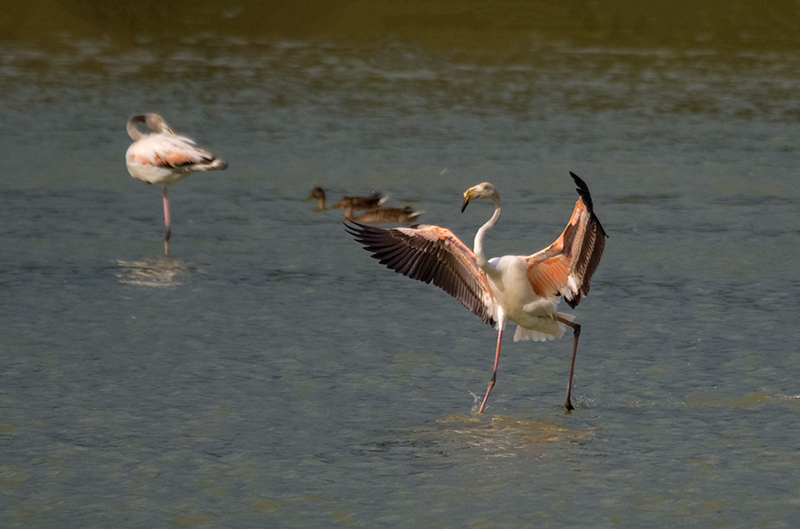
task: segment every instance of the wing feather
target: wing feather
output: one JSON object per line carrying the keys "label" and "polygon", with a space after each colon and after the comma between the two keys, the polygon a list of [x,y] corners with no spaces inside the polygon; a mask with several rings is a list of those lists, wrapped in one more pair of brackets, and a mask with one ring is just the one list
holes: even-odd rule
{"label": "wing feather", "polygon": [[593,211],[592,198],[584,181],[570,171],[570,173],[576,184],[579,196],[567,226],[557,240],[546,248],[528,257],[527,276],[535,292],[542,296],[553,296],[562,295],[570,307],[574,308],[589,291],[591,279],[598,266],[604,250],[606,234],[599,220]]}
{"label": "wing feather", "polygon": [[133,145],[129,151],[129,157],[143,164],[174,169],[191,166],[210,166],[216,161],[215,157],[208,152],[197,147],[194,141],[183,136],[162,133],[147,135]]}
{"label": "wing feather", "polygon": [[495,316],[494,299],[485,273],[477,266],[473,252],[448,229],[427,225],[408,228],[379,228],[355,222],[345,224],[346,230],[372,254],[380,263],[397,272],[428,284],[432,282],[457,300],[486,323],[495,326]]}

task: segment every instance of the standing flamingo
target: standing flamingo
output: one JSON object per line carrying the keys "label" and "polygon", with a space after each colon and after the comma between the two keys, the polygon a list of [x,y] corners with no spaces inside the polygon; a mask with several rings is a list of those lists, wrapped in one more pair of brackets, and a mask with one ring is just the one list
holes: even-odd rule
{"label": "standing flamingo", "polygon": [[556,311],[559,296],[563,296],[569,307],[574,308],[589,291],[590,281],[600,261],[607,236],[594,212],[588,187],[578,176],[569,172],[576,184],[579,196],[567,226],[555,242],[542,250],[527,256],[509,255],[487,259],[483,249],[484,237],[500,218],[501,204],[499,194],[491,183],[483,183],[467,189],[463,196],[462,212],[473,199],[490,199],[495,207],[492,217],[477,231],[474,242],[474,253],[448,229],[430,224],[413,227],[379,228],[354,222],[346,225],[347,230],[382,264],[413,279],[436,285],[455,298],[486,323],[498,330],[493,374],[478,412],[482,414],[496,379],[502,337],[507,320],[517,324],[514,341],[525,340],[544,341],[563,336],[567,327],[573,328],[573,348],[565,406],[572,411],[571,394],[576,354],[581,326],[573,322],[574,316]]}
{"label": "standing flamingo", "polygon": [[[167,187],[196,172],[214,170],[223,170],[228,166],[223,160],[217,159],[208,152],[197,147],[194,141],[186,137],[175,134],[160,115],[151,114],[132,116],[127,124],[127,131],[133,142],[126,152],[126,162],[128,170],[132,177],[143,180],[149,184],[159,184],[163,186],[163,202],[166,231],[165,238],[165,255],[169,255],[170,225],[169,203],[167,193]],[[144,123],[154,132],[144,134],[137,129],[137,123]]]}

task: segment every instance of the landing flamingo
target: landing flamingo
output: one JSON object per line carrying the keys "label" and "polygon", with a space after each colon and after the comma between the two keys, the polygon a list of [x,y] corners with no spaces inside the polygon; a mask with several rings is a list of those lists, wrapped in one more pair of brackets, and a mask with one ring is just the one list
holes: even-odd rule
{"label": "landing flamingo", "polygon": [[474,253],[448,229],[431,225],[391,228],[378,228],[355,222],[345,225],[349,233],[387,267],[411,278],[436,285],[455,298],[472,312],[498,331],[493,373],[479,410],[483,414],[490,393],[496,381],[502,337],[507,321],[517,323],[514,341],[525,340],[544,341],[563,336],[568,327],[573,329],[573,347],[565,407],[572,411],[571,394],[575,361],[581,327],[573,321],[574,316],[556,311],[559,295],[573,309],[589,291],[590,281],[601,259],[607,235],[595,214],[589,189],[581,178],[570,172],[579,195],[568,224],[556,241],[542,250],[527,256],[509,255],[487,259],[483,249],[484,237],[500,218],[501,204],[499,193],[491,183],[483,183],[467,189],[463,196],[462,212],[473,199],[490,199],[495,207],[492,217],[477,231],[474,242]]}

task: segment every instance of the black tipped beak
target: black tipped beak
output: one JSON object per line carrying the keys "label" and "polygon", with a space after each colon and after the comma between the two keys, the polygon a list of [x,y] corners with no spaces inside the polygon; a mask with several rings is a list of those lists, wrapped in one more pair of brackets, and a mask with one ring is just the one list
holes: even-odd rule
{"label": "black tipped beak", "polygon": [[463,198],[463,200],[461,208],[461,212],[463,213],[470,202],[470,200],[469,196],[465,194]]}

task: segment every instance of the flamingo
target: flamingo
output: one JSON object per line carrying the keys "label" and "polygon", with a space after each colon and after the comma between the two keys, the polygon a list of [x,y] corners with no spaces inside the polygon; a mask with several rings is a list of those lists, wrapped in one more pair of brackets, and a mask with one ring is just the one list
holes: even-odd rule
{"label": "flamingo", "polygon": [[[330,207],[335,208],[345,208],[349,206],[354,209],[368,209],[377,207],[381,205],[388,199],[388,195],[384,195],[379,193],[373,193],[372,195],[366,196],[344,196]],[[324,190],[320,187],[315,187],[304,201],[308,201],[313,198],[317,200],[318,210],[326,210],[326,195]]]}
{"label": "flamingo", "polygon": [[492,184],[485,182],[467,189],[463,195],[462,212],[473,199],[488,199],[494,203],[494,215],[476,232],[473,252],[447,228],[431,225],[391,228],[378,228],[354,222],[346,225],[346,230],[384,265],[404,275],[439,287],[455,298],[483,321],[497,329],[497,338],[493,374],[478,412],[482,414],[496,381],[502,337],[507,321],[517,323],[514,341],[525,340],[544,341],[563,336],[568,327],[573,330],[573,348],[565,406],[568,411],[572,411],[571,394],[575,361],[581,327],[574,320],[573,315],[556,311],[559,295],[574,309],[589,291],[591,279],[601,259],[607,235],[595,214],[589,189],[581,178],[571,172],[579,196],[567,226],[553,244],[531,255],[509,255],[487,259],[484,250],[484,237],[499,219],[501,212],[500,195]]}
{"label": "flamingo", "polygon": [[[167,187],[196,172],[214,170],[224,170],[228,165],[222,160],[216,158],[208,152],[197,147],[194,141],[186,137],[175,134],[160,115],[151,113],[144,115],[137,115],[130,118],[127,124],[127,131],[133,142],[126,152],[126,162],[128,170],[132,177],[143,180],[149,184],[159,184],[163,186],[163,202],[166,231],[165,238],[165,255],[169,256],[170,224],[169,205]],[[145,123],[153,132],[144,134],[137,129],[137,123]]]}

